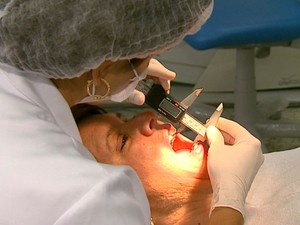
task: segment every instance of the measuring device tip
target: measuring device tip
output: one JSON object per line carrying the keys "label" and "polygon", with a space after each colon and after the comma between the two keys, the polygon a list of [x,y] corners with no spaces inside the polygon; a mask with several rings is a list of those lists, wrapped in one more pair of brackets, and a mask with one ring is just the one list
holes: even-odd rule
{"label": "measuring device tip", "polygon": [[199,95],[203,90],[204,89],[197,89],[195,90],[195,94],[198,98]]}
{"label": "measuring device tip", "polygon": [[219,111],[223,110],[223,103],[220,103],[216,110],[217,111]]}

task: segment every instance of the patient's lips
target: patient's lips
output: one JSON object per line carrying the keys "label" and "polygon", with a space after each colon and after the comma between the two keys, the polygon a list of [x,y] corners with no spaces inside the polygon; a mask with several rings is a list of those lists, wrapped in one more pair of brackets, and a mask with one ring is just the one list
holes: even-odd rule
{"label": "patient's lips", "polygon": [[197,155],[197,154],[201,154],[205,148],[202,143],[196,144],[194,144],[194,142],[182,135],[176,132],[176,130],[171,124],[172,128],[173,129],[168,129],[168,133],[169,141],[170,145],[174,152],[179,153],[184,152],[188,152]]}
{"label": "patient's lips", "polygon": [[165,123],[164,126],[164,128],[168,130],[168,135],[170,136],[174,136],[176,133],[176,129],[173,125],[169,123]]}
{"label": "patient's lips", "polygon": [[164,124],[164,128],[168,131],[168,136],[170,145],[174,151],[175,152],[179,153],[180,152],[189,152],[195,154],[197,154],[202,153],[203,147],[201,144],[197,145],[194,145],[193,141],[192,141],[179,133],[177,133],[175,128],[170,124]]}
{"label": "patient's lips", "polygon": [[198,154],[203,153],[201,152],[205,149],[203,144],[199,143],[200,144],[194,144],[192,150],[190,151],[194,154]]}
{"label": "patient's lips", "polygon": [[169,129],[168,134],[169,139],[171,147],[173,147],[173,145],[176,133],[176,129],[174,127],[174,130]]}

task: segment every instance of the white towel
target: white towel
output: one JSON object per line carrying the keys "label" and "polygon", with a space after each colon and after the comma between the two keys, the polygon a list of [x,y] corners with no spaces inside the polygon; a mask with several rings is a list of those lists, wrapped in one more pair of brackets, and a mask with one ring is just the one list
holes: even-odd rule
{"label": "white towel", "polygon": [[265,154],[265,160],[252,185],[246,201],[246,212],[245,225],[300,225],[300,148],[296,148],[296,149],[273,153]]}

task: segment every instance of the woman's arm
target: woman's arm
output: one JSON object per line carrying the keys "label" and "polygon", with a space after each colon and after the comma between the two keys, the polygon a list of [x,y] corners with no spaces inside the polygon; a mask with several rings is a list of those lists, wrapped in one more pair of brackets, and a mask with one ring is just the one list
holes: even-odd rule
{"label": "woman's arm", "polygon": [[211,216],[210,217],[209,225],[242,225],[244,224],[244,220],[242,214],[238,211],[234,209],[226,207],[216,207],[212,212]]}

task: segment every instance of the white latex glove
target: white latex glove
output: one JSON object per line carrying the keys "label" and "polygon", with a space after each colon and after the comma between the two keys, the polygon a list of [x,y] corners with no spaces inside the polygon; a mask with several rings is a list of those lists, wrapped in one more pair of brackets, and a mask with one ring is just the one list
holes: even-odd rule
{"label": "white latex glove", "polygon": [[126,88],[119,92],[113,95],[109,96],[109,100],[117,102],[121,102],[127,99],[128,101],[129,102],[138,105],[142,105],[145,101],[145,97],[143,93],[135,89],[139,81],[144,79],[148,76],[156,77],[164,89],[168,92],[170,89],[170,80],[172,80],[175,78],[176,74],[163,66],[159,61],[153,58],[149,61],[149,64],[147,68],[147,69],[140,74],[137,74],[136,71],[132,71],[136,74],[136,77],[131,80],[131,82]]}
{"label": "white latex glove", "polygon": [[264,157],[262,153],[260,141],[253,136],[244,128],[237,123],[223,118],[220,118],[218,125],[219,130],[213,126],[209,126],[207,129],[207,136],[209,145],[210,145],[208,153],[208,170],[213,190],[213,198],[211,204],[211,211],[216,207],[228,207],[233,208],[239,211],[244,215],[244,205],[247,194],[258,171],[264,160]]}

